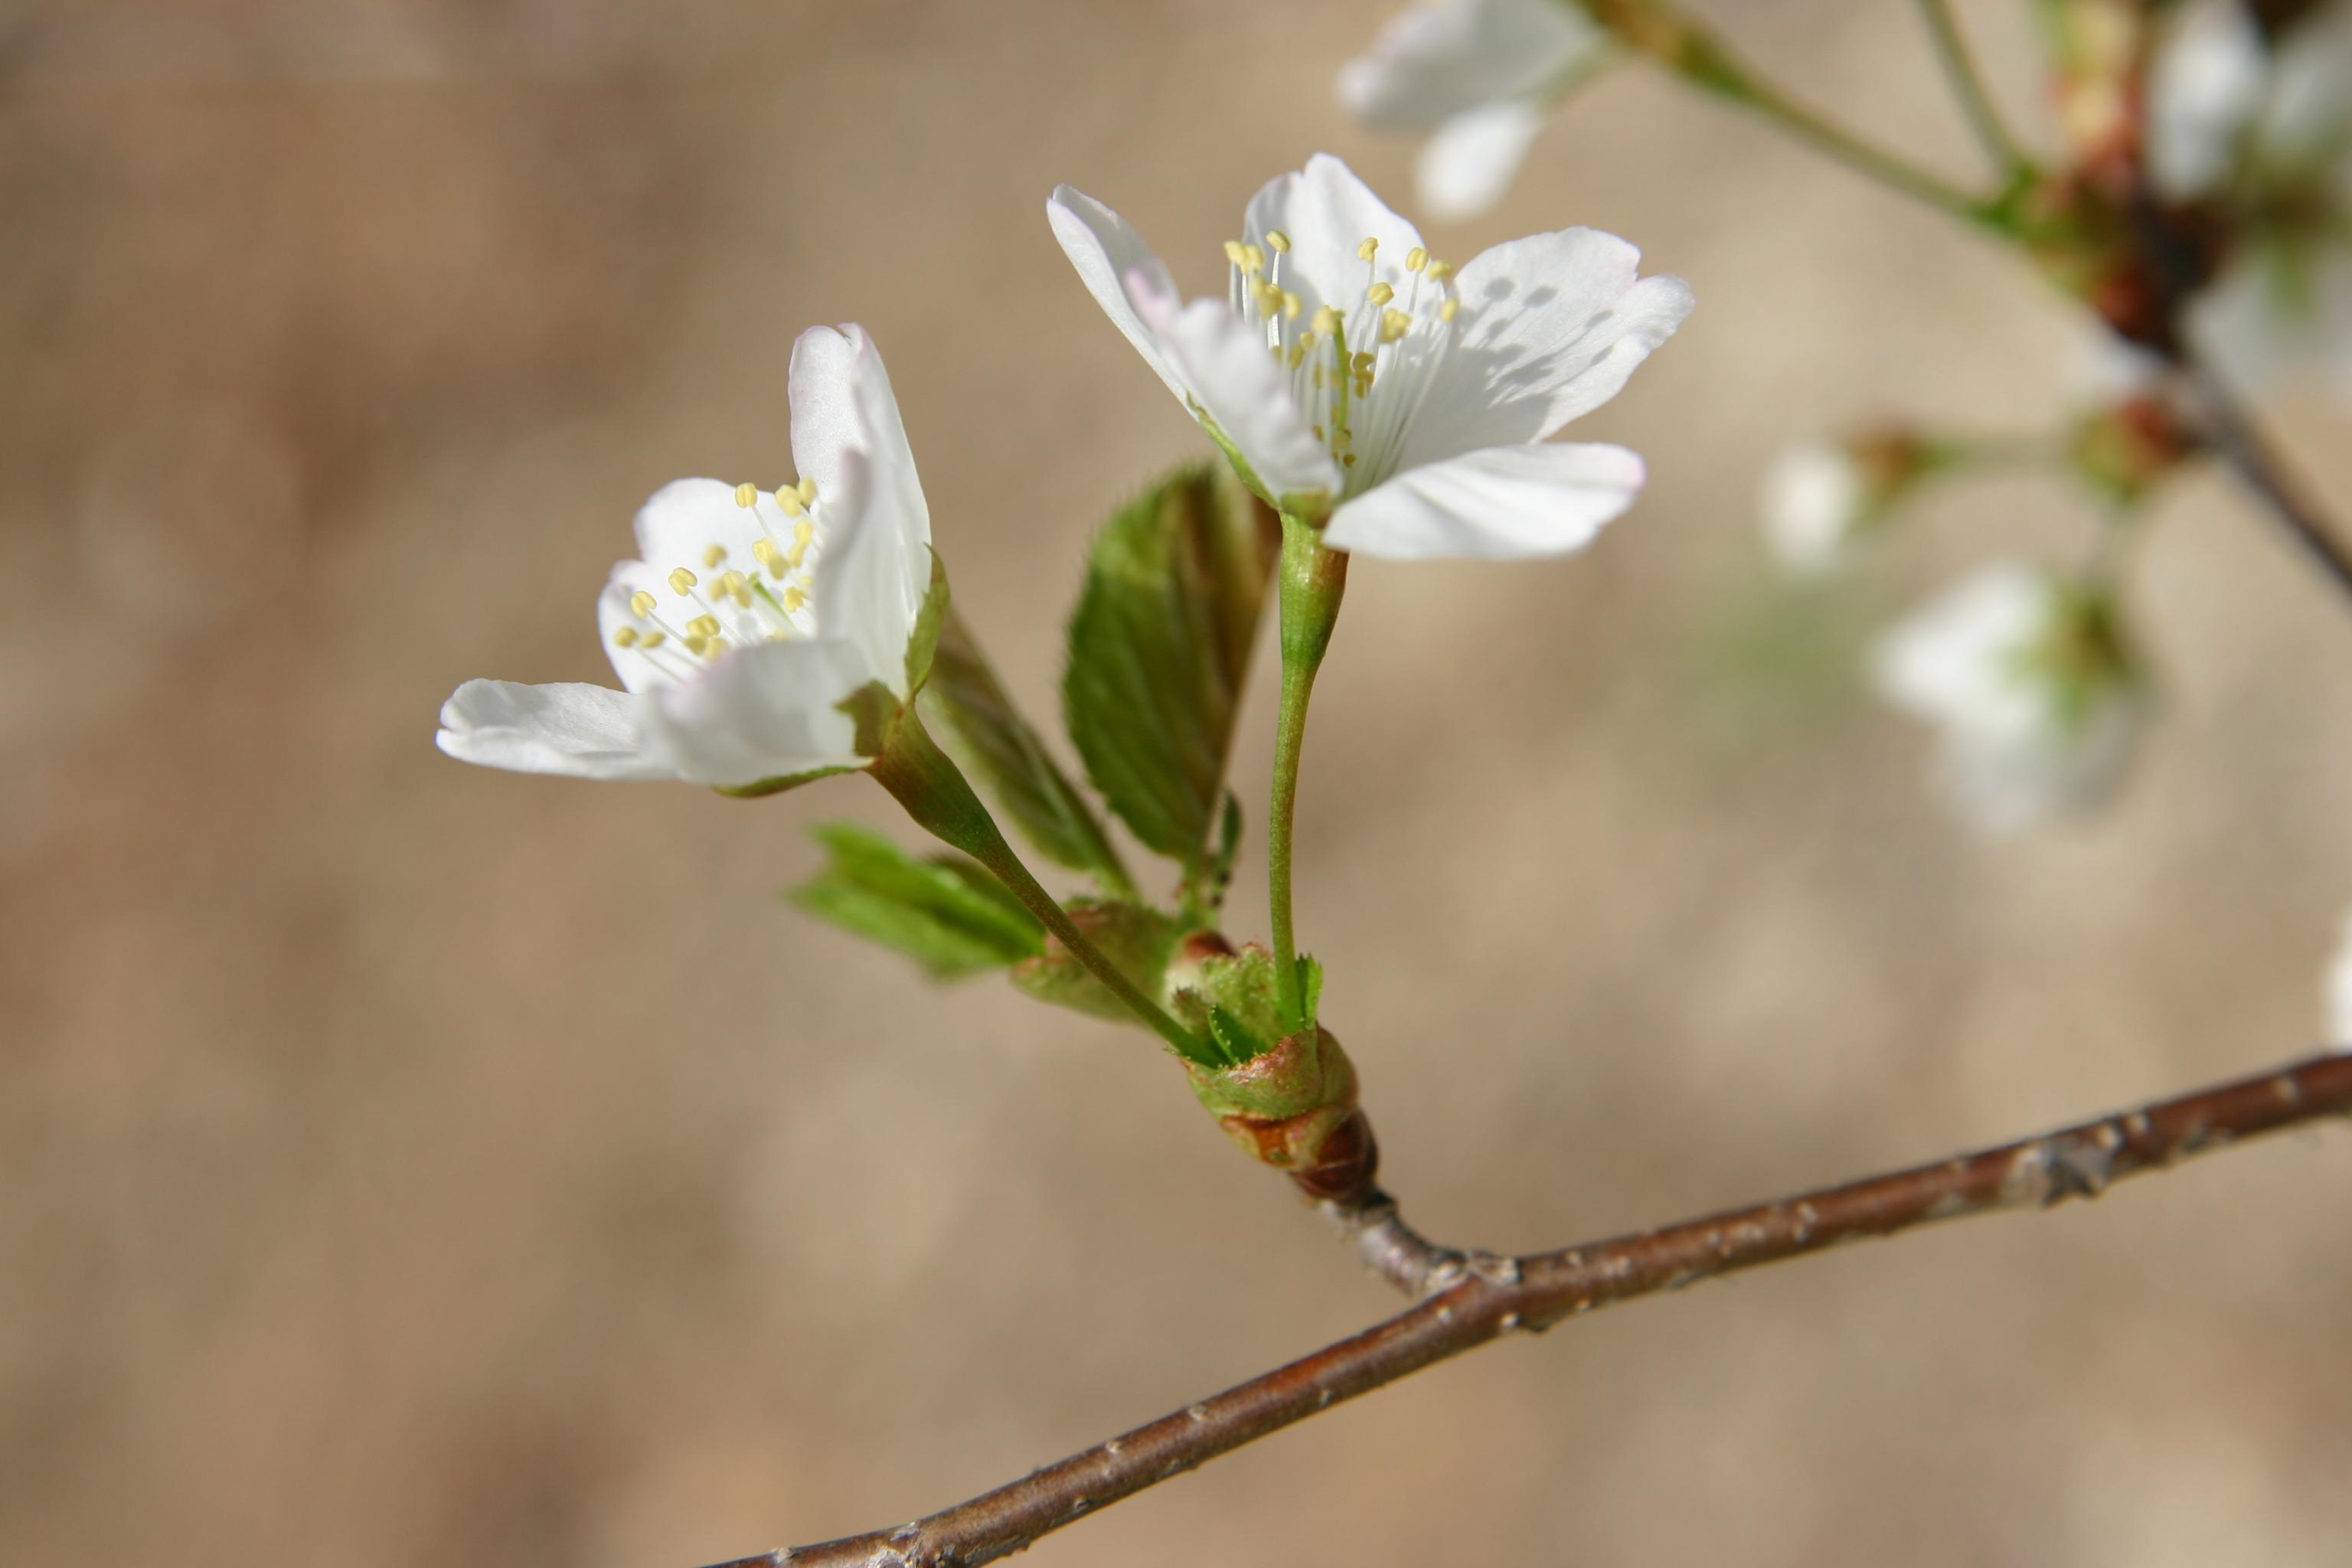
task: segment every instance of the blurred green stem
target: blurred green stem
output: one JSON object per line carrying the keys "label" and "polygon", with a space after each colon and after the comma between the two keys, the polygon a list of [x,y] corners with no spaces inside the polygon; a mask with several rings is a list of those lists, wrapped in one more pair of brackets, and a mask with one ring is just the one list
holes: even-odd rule
{"label": "blurred green stem", "polygon": [[1917,0],[1925,21],[1931,34],[1940,63],[1977,136],[2005,176],[2012,181],[2030,174],[2032,164],[2004,123],[1979,72],[1948,0]]}

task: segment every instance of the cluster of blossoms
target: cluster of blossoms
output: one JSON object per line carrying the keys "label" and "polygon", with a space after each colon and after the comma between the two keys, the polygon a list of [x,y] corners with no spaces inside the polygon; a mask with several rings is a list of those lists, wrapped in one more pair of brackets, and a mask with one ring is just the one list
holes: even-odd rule
{"label": "cluster of blossoms", "polygon": [[[1183,302],[1167,268],[1113,211],[1066,186],[1053,194],[1047,216],[1081,279],[1139,352],[1268,502],[1321,527],[1328,548],[1392,559],[1531,557],[1573,551],[1631,503],[1645,478],[1641,459],[1620,447],[1546,443],[1561,425],[1607,400],[1692,307],[1680,279],[1638,277],[1636,248],[1609,234],[1577,228],[1507,242],[1454,269],[1336,158],[1321,156],[1260,190],[1226,252],[1226,295]],[[438,742],[451,756],[496,767],[609,779],[673,778],[732,788],[765,787],[871,764],[878,725],[860,746],[859,702],[902,711],[923,677],[909,662],[933,577],[929,511],[888,376],[868,335],[854,325],[810,330],[795,343],[791,368],[792,448],[800,478],[769,491],[710,479],[680,479],[657,492],[636,515],[637,558],[616,564],[597,607],[603,639],[621,687],[469,680],[445,705]]]}

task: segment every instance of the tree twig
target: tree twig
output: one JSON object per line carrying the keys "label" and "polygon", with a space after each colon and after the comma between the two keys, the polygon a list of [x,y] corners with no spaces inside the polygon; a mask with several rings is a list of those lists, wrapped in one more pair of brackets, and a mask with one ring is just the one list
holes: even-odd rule
{"label": "tree twig", "polygon": [[1539,1331],[1566,1317],[1864,1237],[1891,1235],[1931,1221],[2096,1195],[2113,1182],[2263,1132],[2352,1112],[2352,1053],[2326,1056],[1970,1154],[1570,1249],[1508,1258],[1434,1247],[1403,1226],[1391,1201],[1376,1199],[1349,1218],[1361,1252],[1390,1279],[1426,1298],[1411,1310],[1342,1342],[961,1504],[898,1528],[737,1560],[722,1568],[971,1568],[1022,1550],[1050,1531],[1345,1400],[1514,1331]]}
{"label": "tree twig", "polygon": [[2182,356],[2179,363],[2192,390],[2209,445],[2266,504],[2274,517],[2341,591],[2352,595],[2352,557],[2249,416],[2242,409],[2228,384],[2194,354]]}

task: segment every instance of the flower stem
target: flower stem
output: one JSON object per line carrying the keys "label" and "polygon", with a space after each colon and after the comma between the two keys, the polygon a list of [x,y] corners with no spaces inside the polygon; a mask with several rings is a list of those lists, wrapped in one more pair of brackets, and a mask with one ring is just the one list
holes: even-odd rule
{"label": "flower stem", "polygon": [[1286,1026],[1297,1029],[1310,1026],[1297,969],[1293,914],[1292,877],[1296,798],[1304,733],[1313,684],[1336,623],[1346,584],[1348,556],[1324,546],[1315,527],[1286,514],[1283,517],[1283,543],[1278,572],[1282,672],[1268,829],[1270,921],[1279,1001]]}
{"label": "flower stem", "polygon": [[1802,105],[1748,66],[1727,43],[1669,0],[1601,0],[1591,6],[1598,17],[1627,46],[1659,61],[1695,85],[1755,112],[1790,135],[1858,172],[1908,196],[2005,237],[2016,237],[2020,227],[2007,194],[1981,197],[1851,133]]}
{"label": "flower stem", "polygon": [[1135,985],[1131,979],[1078,930],[1055,899],[1027,870],[961,770],[929,736],[911,706],[904,711],[882,752],[870,765],[871,775],[901,804],[919,826],[984,866],[1123,1004],[1182,1057],[1202,1060],[1203,1045]]}
{"label": "flower stem", "polygon": [[2031,170],[2032,163],[2005,125],[1979,72],[1948,0],[1917,0],[1946,74],[1980,143],[2007,178],[2014,179]]}

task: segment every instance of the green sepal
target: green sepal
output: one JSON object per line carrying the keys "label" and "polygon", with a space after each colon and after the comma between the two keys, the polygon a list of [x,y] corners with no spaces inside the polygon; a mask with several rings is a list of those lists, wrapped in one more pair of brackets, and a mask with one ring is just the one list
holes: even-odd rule
{"label": "green sepal", "polygon": [[[1175,921],[1155,910],[1128,901],[1078,899],[1063,905],[1074,925],[1148,996],[1159,995],[1181,930]],[[1042,951],[1014,965],[1010,975],[1014,985],[1031,997],[1116,1022],[1136,1024],[1138,1018],[1051,933],[1045,934]]]}
{"label": "green sepal", "polygon": [[1183,864],[1192,880],[1205,867],[1240,696],[1279,544],[1278,522],[1211,468],[1195,465],[1148,490],[1113,517],[1093,542],[1084,590],[1068,628],[1069,662],[1063,687],[1066,722],[1091,781],[1142,844]]}
{"label": "green sepal", "polygon": [[932,670],[936,649],[950,610],[950,596],[946,571],[937,551],[926,545],[931,564],[929,584],[912,628],[906,652],[907,690],[910,697],[920,692]]}
{"label": "green sepal", "polygon": [[1321,982],[1320,965],[1305,954],[1297,959],[1301,990],[1308,1000],[1307,1020],[1286,1019],[1280,1002],[1276,958],[1265,948],[1252,943],[1236,952],[1214,952],[1189,958],[1168,975],[1171,1009],[1181,1022],[1206,1034],[1223,1058],[1223,1066],[1238,1066],[1265,1052],[1311,1021]]}
{"label": "green sepal", "polygon": [[906,703],[884,683],[876,679],[860,688],[834,706],[854,721],[853,747],[860,755],[878,758],[888,745],[905,710]]}
{"label": "green sepal", "polygon": [[1253,467],[1218,425],[1197,403],[1190,405],[1202,429],[1224,457],[1234,475],[1252,496],[1276,512],[1296,516],[1318,525],[1327,519],[1332,508],[1332,499],[1326,489],[1275,495],[1255,473]]}
{"label": "green sepal", "polygon": [[928,681],[919,700],[919,711],[958,763],[985,786],[1030,843],[1056,864],[1095,874],[1108,891],[1131,895],[1134,887],[1095,813],[1047,752],[1034,730],[1018,712],[961,617],[950,612],[940,627]]}
{"label": "green sepal", "polygon": [[786,792],[824,778],[863,770],[851,766],[827,766],[792,774],[772,776],[742,785],[713,785],[714,792],[728,797],[744,799],[760,798]]}
{"label": "green sepal", "polygon": [[934,979],[946,979],[1031,960],[1044,951],[1045,934],[1037,920],[982,868],[960,855],[914,856],[881,834],[854,824],[817,824],[810,831],[827,852],[827,864],[816,876],[784,895],[796,906],[833,924],[915,959]]}

